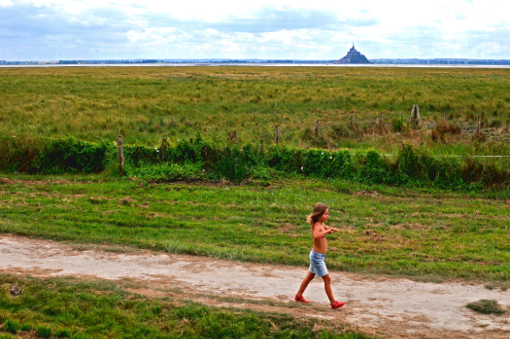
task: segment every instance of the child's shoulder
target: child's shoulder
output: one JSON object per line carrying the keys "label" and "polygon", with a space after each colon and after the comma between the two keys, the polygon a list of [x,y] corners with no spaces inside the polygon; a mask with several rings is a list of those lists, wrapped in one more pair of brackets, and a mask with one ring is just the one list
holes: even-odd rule
{"label": "child's shoulder", "polygon": [[314,229],[317,227],[323,227],[323,223],[319,222],[317,222],[311,227]]}

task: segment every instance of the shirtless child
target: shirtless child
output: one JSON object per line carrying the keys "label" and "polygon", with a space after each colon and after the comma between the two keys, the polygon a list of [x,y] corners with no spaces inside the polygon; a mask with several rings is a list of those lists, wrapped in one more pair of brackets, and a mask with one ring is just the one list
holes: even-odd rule
{"label": "shirtless child", "polygon": [[310,224],[312,228],[313,240],[313,248],[309,255],[310,263],[309,271],[302,283],[295,297],[295,301],[300,302],[308,303],[308,301],[304,299],[303,294],[306,288],[316,275],[323,278],[324,282],[324,287],[333,309],[339,308],[345,305],[345,303],[336,301],[332,293],[330,278],[325,263],[327,248],[326,234],[330,234],[339,230],[329,227],[324,224],[327,220],[329,216],[328,207],[322,203],[317,203],[314,207],[312,214],[308,216],[307,220]]}

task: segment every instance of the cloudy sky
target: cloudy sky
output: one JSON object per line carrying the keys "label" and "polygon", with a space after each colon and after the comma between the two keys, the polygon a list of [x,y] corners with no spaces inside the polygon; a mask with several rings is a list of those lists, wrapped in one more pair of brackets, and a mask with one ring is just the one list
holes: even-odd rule
{"label": "cloudy sky", "polygon": [[354,42],[357,48],[369,58],[424,58],[447,57],[510,59],[510,0],[450,0],[402,1],[398,0],[332,1],[315,0],[229,1],[201,1],[171,0],[166,2],[149,0],[116,1],[100,0],[60,0],[32,1],[0,0],[0,60],[116,59],[155,58],[244,58],[299,59],[337,59],[343,56]]}

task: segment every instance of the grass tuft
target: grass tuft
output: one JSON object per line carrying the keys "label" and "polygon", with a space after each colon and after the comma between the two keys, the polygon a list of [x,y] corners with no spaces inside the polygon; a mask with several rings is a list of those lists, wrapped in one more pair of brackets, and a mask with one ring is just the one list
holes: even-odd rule
{"label": "grass tuft", "polygon": [[483,314],[490,314],[501,315],[505,313],[505,309],[504,311],[496,300],[494,300],[482,299],[482,300],[475,302],[469,303],[466,307],[476,312]]}

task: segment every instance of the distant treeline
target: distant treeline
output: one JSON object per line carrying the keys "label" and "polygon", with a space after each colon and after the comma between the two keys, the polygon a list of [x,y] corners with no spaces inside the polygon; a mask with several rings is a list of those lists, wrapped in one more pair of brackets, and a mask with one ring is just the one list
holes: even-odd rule
{"label": "distant treeline", "polygon": [[[234,64],[326,64],[331,64],[336,60],[309,60],[287,59],[135,59],[120,59],[118,60],[59,60],[57,64],[138,64],[161,63],[167,63],[172,64],[177,63]],[[510,65],[510,60],[480,59],[441,59],[438,58],[434,59],[369,59],[370,63],[375,64],[413,64],[436,65]],[[0,64],[7,65],[20,65],[53,64],[56,62],[38,61],[12,61],[0,60]]]}
{"label": "distant treeline", "polygon": [[496,60],[488,59],[484,60],[470,59],[373,59],[369,62],[376,64],[416,64],[449,65],[510,65],[510,60]]}
{"label": "distant treeline", "polygon": [[126,63],[133,64],[155,63],[159,63],[164,61],[153,59],[146,59],[142,60],[59,60],[58,64],[117,64],[122,63],[122,64]]}

